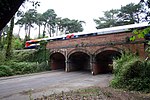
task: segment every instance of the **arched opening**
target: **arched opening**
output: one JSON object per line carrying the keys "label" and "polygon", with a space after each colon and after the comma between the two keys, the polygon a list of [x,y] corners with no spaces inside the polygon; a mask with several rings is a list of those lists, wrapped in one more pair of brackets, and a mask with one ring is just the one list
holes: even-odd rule
{"label": "arched opening", "polygon": [[117,57],[120,57],[121,55],[121,53],[117,51],[111,50],[105,50],[107,51],[103,51],[97,54],[95,58],[96,63],[95,66],[96,64],[95,69],[97,74],[100,73],[112,73],[113,69],[113,59]]}
{"label": "arched opening", "polygon": [[59,53],[53,53],[50,57],[50,66],[52,70],[61,69],[65,70],[65,56],[63,54]]}
{"label": "arched opening", "polygon": [[69,63],[70,61],[69,67],[70,71],[90,71],[90,56],[87,54],[83,52],[76,52],[72,54],[71,54],[69,58]]}

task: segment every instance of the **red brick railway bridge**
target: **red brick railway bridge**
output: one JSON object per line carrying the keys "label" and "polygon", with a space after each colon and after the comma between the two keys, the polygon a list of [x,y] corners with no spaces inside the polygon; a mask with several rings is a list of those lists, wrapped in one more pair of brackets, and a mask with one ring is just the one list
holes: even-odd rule
{"label": "red brick railway bridge", "polygon": [[136,28],[142,28],[146,26],[134,27],[132,26],[134,28],[128,28],[124,27],[103,29],[97,32],[96,32],[89,34],[81,34],[80,36],[64,40],[62,39],[55,41],[48,42],[47,47],[50,51],[50,58],[49,63],[51,67],[52,70],[60,69],[64,69],[64,71],[68,72],[80,70],[85,70],[89,71],[93,74],[112,72],[113,68],[112,63],[114,62],[112,61],[114,57],[118,57],[122,54],[121,53],[127,50],[129,50],[135,53],[138,52],[141,57],[145,57],[146,55],[144,42],[141,40],[137,40],[132,42],[128,39],[133,35],[132,30]]}

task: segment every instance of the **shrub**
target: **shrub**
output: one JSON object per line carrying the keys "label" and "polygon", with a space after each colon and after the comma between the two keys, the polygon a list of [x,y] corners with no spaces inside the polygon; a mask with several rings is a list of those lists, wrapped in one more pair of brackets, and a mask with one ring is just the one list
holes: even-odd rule
{"label": "shrub", "polygon": [[43,62],[38,65],[38,70],[41,71],[45,71],[50,70],[50,67],[47,62]]}
{"label": "shrub", "polygon": [[3,71],[0,70],[0,77],[7,76],[7,74]]}
{"label": "shrub", "polygon": [[5,52],[0,50],[0,66],[5,60]]}
{"label": "shrub", "polygon": [[119,59],[114,60],[115,64],[114,62],[114,78],[111,82],[111,86],[117,88],[121,88],[129,90],[133,90],[146,92],[150,92],[150,76],[149,78],[150,74],[150,61],[144,61],[139,58],[139,57],[135,55],[130,53],[125,53],[127,54],[122,54],[121,58]]}
{"label": "shrub", "polygon": [[18,50],[22,49],[23,48],[22,44],[23,46],[23,42],[20,40],[22,39],[16,38],[13,37],[12,43],[13,41],[12,45],[13,49]]}
{"label": "shrub", "polygon": [[37,64],[35,63],[28,63],[30,62],[26,63],[23,62],[22,65],[23,65],[22,69],[22,73],[25,74],[37,72]]}
{"label": "shrub", "polygon": [[20,50],[14,51],[14,55],[13,53],[14,56],[12,60],[19,62],[39,62],[40,63],[45,61],[48,60],[49,56],[48,50],[46,50],[46,51],[42,49],[37,49],[39,50]]}
{"label": "shrub", "polygon": [[14,51],[13,56],[14,56],[12,60],[19,62],[26,62],[24,61],[29,62],[33,61],[34,57],[34,54],[35,50],[16,50],[18,51]]}
{"label": "shrub", "polygon": [[0,68],[0,77],[3,76],[9,76],[13,75],[13,71],[9,66],[5,65],[1,65]]}
{"label": "shrub", "polygon": [[46,71],[50,70],[50,68],[46,62],[43,62],[39,64],[35,62],[18,62],[8,61],[10,62],[5,62],[4,65],[0,65],[0,77],[7,76],[15,75],[26,74],[38,72]]}
{"label": "shrub", "polygon": [[45,61],[47,61],[49,57],[48,50],[46,50],[46,42],[41,42],[45,44],[41,46],[41,47],[36,50],[14,50],[12,59],[10,60],[12,61],[5,61],[5,56],[3,51],[0,51],[0,77],[5,76],[16,75],[21,74],[25,74],[44,71],[50,70],[50,68],[47,62]]}

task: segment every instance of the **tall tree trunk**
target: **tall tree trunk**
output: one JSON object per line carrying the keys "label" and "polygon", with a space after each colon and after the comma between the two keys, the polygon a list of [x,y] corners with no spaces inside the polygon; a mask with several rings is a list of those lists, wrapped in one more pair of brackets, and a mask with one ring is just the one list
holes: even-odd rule
{"label": "tall tree trunk", "polygon": [[137,23],[141,23],[140,22],[139,14],[136,14],[137,18]]}
{"label": "tall tree trunk", "polygon": [[45,37],[45,33],[47,32],[45,32],[46,26],[46,24],[44,24],[43,36],[43,39]]}
{"label": "tall tree trunk", "polygon": [[58,36],[59,26],[57,24],[56,29],[56,36]]}
{"label": "tall tree trunk", "polygon": [[31,25],[29,25],[29,29],[28,33],[29,31],[28,35],[28,39],[30,39],[30,35],[31,29]]}
{"label": "tall tree trunk", "polygon": [[38,37],[40,38],[40,33],[41,29],[40,31],[41,26],[39,24],[39,33]]}
{"label": "tall tree trunk", "polygon": [[25,23],[25,41],[29,40],[28,39],[28,27]]}
{"label": "tall tree trunk", "polygon": [[0,32],[0,49],[2,49],[2,29]]}
{"label": "tall tree trunk", "polygon": [[51,33],[52,33],[52,29],[50,25],[50,29],[49,33],[50,37],[52,36]]}
{"label": "tall tree trunk", "polygon": [[6,55],[5,55],[7,60],[9,60],[11,57],[11,53],[12,43],[13,31],[14,25],[14,21],[15,17],[13,16],[10,23],[10,28],[8,32],[7,39],[7,44],[6,51]]}

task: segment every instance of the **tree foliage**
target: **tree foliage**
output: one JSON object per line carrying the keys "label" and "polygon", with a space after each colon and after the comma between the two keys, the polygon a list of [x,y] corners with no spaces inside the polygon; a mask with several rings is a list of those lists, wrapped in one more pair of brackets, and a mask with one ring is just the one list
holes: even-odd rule
{"label": "tree foliage", "polygon": [[119,12],[119,10],[115,9],[111,9],[113,10],[105,11],[104,12],[104,17],[99,17],[98,19],[94,19],[94,20],[97,25],[97,27],[95,28],[99,29],[108,27],[117,26],[118,25],[117,21],[118,19],[117,15]]}
{"label": "tree foliage", "polygon": [[36,18],[37,12],[35,9],[29,9],[28,11],[23,14],[20,15],[21,18],[15,23],[19,25],[22,27],[24,25],[26,36],[27,39],[26,40],[30,39],[30,35],[31,29],[32,28],[34,23],[36,22]]}
{"label": "tree foliage", "polygon": [[131,3],[124,6],[120,6],[122,7],[119,9],[113,9],[108,11],[104,11],[104,16],[102,17],[97,18],[99,19],[94,19],[94,21],[97,25],[96,29],[97,28],[98,29],[110,27],[117,26],[127,25],[130,24],[139,23],[144,21],[148,21],[148,15],[150,15],[149,11],[146,10],[146,5],[142,4],[144,3],[133,4],[135,3]]}
{"label": "tree foliage", "polygon": [[66,34],[68,33],[81,32],[83,31],[82,23],[84,23],[84,21],[74,20],[76,19],[71,20],[67,18],[65,18],[61,20],[60,23],[61,27],[62,31],[61,29],[62,33],[64,30]]}
{"label": "tree foliage", "polygon": [[[54,36],[54,34],[58,35],[58,32],[61,32],[65,34],[68,33],[80,32],[84,30],[83,29],[82,24],[86,22],[82,21],[81,21],[74,19],[64,18],[58,17],[54,10],[53,9],[49,9],[43,13],[42,14],[37,12],[35,9],[29,9],[28,11],[24,13],[22,12],[18,12],[19,18],[20,18],[16,23],[16,25],[19,25],[21,29],[23,27],[25,28],[26,38],[27,38],[26,40],[30,39],[30,31],[32,27],[33,29],[35,25],[37,25],[39,30],[38,31],[38,35],[39,39],[41,35],[41,31],[42,31],[42,33],[43,37],[45,37],[45,34],[48,33],[50,37],[53,36]],[[42,26],[43,28],[43,30],[42,30],[41,29]]]}
{"label": "tree foliage", "polygon": [[119,19],[119,22],[125,24],[131,24],[138,23],[143,19],[140,19],[140,14],[142,9],[142,5],[141,4],[137,4],[131,3],[129,4],[125,5],[127,6],[122,6],[118,15]]}
{"label": "tree foliage", "polygon": [[[48,31],[49,35],[51,37],[52,33],[55,33],[54,27],[55,28],[55,25],[56,25],[56,16],[58,15],[55,12],[53,9],[49,9],[41,15],[43,15],[44,29],[47,27],[47,31]],[[45,31],[45,30],[44,31]]]}

